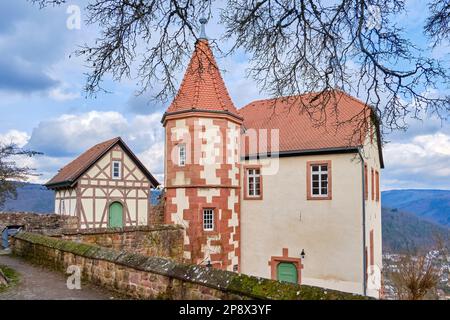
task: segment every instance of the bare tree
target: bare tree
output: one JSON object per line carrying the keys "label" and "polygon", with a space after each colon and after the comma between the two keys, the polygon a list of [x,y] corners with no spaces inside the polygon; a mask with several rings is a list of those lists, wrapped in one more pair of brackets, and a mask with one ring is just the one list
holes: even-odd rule
{"label": "bare tree", "polygon": [[0,144],[0,208],[3,206],[5,201],[9,198],[13,198],[17,196],[17,188],[21,185],[20,182],[28,180],[29,176],[36,175],[33,168],[18,165],[17,160],[18,157],[33,157],[41,153],[20,148],[13,144]]}
{"label": "bare tree", "polygon": [[429,9],[431,14],[428,18],[425,27],[425,31],[427,35],[434,41],[433,45],[436,46],[444,40],[450,40],[450,1],[434,0],[429,5]]}
{"label": "bare tree", "polygon": [[409,253],[402,256],[397,264],[397,268],[389,275],[393,285],[395,293],[400,300],[422,300],[428,292],[436,287],[438,280],[438,270],[433,263],[433,258],[424,253],[415,254]]}
{"label": "bare tree", "polygon": [[[222,39],[232,43],[230,54],[242,49],[249,54],[251,61],[248,73],[259,85],[261,89],[275,97],[294,96],[307,92],[314,92],[307,100],[301,99],[302,111],[323,113],[324,100],[336,99],[335,89],[339,89],[359,97],[368,105],[372,106],[385,132],[406,128],[405,119],[409,117],[422,118],[430,113],[444,118],[450,108],[450,96],[447,91],[450,78],[448,70],[440,61],[429,57],[413,42],[405,37],[403,30],[395,22],[395,17],[406,13],[404,0],[342,0],[338,1],[288,0],[229,0],[221,2],[210,0],[90,0],[86,10],[88,23],[99,24],[101,34],[94,44],[83,46],[77,53],[83,55],[91,68],[86,85],[87,92],[92,93],[102,90],[101,83],[106,74],[111,74],[117,80],[132,76],[135,64],[142,91],[158,88],[154,96],[164,100],[172,96],[176,91],[175,76],[182,68],[182,63],[192,49],[193,40],[197,39],[198,20],[203,14],[210,18],[212,7],[219,7],[220,21],[225,30]],[[449,37],[449,1],[429,0],[430,12],[424,31],[436,45]],[[65,0],[28,0],[44,7],[48,5],[61,5]],[[367,118],[364,113],[352,119],[361,123],[361,128],[365,127]],[[336,120],[340,111],[336,108]]]}

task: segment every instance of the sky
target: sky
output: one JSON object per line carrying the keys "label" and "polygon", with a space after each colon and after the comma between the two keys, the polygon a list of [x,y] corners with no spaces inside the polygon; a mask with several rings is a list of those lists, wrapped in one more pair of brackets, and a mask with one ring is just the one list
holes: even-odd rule
{"label": "sky", "polygon": [[[137,81],[129,78],[118,83],[106,77],[104,84],[109,93],[99,93],[95,98],[87,97],[83,89],[88,71],[82,57],[77,57],[72,54],[81,45],[93,42],[98,34],[97,26],[82,23],[79,29],[67,28],[67,21],[70,16],[70,5],[80,5],[82,17],[85,17],[84,7],[85,1],[73,1],[58,7],[50,7],[42,10],[25,0],[7,1],[1,0],[0,5],[0,143],[13,142],[22,147],[43,152],[42,156],[22,160],[25,164],[35,168],[39,176],[32,177],[31,181],[41,183],[47,181],[63,166],[92,145],[120,135],[153,174],[161,181],[163,177],[163,129],[160,121],[167,104],[155,103],[149,99],[151,92],[136,97]],[[405,132],[396,132],[386,137],[387,143],[384,149],[385,168],[382,173],[382,189],[427,188],[450,189],[450,124],[434,118],[429,118],[423,121],[409,121],[409,129]],[[245,54],[239,52],[225,58],[217,57],[219,66],[226,71],[223,76],[235,106],[240,107],[254,100],[266,97],[246,75],[245,70],[248,60]],[[420,36],[426,10],[423,1],[408,0],[408,15],[398,17],[399,23],[404,26],[406,35],[424,44],[426,40]],[[450,54],[448,43],[430,51],[430,55],[441,58],[448,58]],[[207,36],[214,39],[220,35],[220,27],[212,21],[207,25]],[[178,79],[184,75],[181,69]]]}

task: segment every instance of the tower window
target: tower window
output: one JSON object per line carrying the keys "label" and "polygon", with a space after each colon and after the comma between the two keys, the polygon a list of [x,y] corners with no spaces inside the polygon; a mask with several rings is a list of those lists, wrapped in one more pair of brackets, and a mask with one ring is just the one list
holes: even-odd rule
{"label": "tower window", "polygon": [[121,162],[119,161],[113,161],[112,164],[112,178],[115,179],[120,179],[121,177]]}
{"label": "tower window", "polygon": [[214,209],[209,208],[203,210],[203,227],[204,231],[210,231],[214,230]]}
{"label": "tower window", "polygon": [[179,146],[178,144],[179,158],[179,166],[185,166],[186,162],[186,145],[184,144],[180,144]]}

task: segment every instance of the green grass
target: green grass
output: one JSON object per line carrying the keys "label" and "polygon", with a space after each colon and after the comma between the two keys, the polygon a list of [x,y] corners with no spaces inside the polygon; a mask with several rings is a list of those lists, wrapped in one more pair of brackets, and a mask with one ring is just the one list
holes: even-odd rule
{"label": "green grass", "polygon": [[19,282],[20,278],[18,273],[13,269],[3,265],[0,265],[0,268],[4,274],[8,279],[10,281],[8,285],[7,286],[3,285],[0,285],[0,292],[6,291],[7,289],[12,287],[16,285]]}

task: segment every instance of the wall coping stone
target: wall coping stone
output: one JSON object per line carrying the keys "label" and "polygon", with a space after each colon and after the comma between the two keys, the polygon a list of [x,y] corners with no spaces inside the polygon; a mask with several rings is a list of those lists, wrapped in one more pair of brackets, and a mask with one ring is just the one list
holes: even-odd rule
{"label": "wall coping stone", "polygon": [[127,267],[197,284],[211,288],[257,299],[296,300],[366,300],[370,298],[359,295],[310,286],[285,283],[242,274],[195,265],[182,264],[165,258],[150,257],[125,251],[118,251],[91,244],[81,243],[54,238],[35,233],[21,231],[13,237],[36,245],[40,245],[88,258],[106,261]]}
{"label": "wall coping stone", "polygon": [[62,236],[85,235],[108,234],[124,233],[141,232],[166,231],[164,230],[182,230],[184,227],[177,225],[156,225],[152,226],[128,226],[120,228],[101,228],[79,229],[63,229],[47,230],[44,235],[53,236]]}

